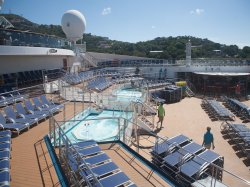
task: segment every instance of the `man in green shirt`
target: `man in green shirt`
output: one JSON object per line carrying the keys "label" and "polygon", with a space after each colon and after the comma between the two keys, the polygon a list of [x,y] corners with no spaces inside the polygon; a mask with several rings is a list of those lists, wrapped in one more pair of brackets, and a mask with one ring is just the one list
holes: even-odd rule
{"label": "man in green shirt", "polygon": [[161,125],[160,128],[162,128],[162,124],[164,119],[165,114],[165,110],[163,106],[163,103],[161,103],[158,108],[158,116],[159,120],[157,123],[157,127],[158,129],[158,124],[160,121]]}

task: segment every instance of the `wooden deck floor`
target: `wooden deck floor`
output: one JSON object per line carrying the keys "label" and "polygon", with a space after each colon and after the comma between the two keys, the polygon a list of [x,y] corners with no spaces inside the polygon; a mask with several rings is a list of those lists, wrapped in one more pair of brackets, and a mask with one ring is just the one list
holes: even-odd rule
{"label": "wooden deck floor", "polygon": [[25,187],[30,186],[36,187],[45,186],[57,186],[58,180],[54,169],[48,152],[44,141],[43,140],[44,135],[48,133],[49,124],[47,120],[32,128],[28,131],[21,134],[19,136],[12,139],[12,149],[11,153],[12,157],[11,162],[11,186]]}

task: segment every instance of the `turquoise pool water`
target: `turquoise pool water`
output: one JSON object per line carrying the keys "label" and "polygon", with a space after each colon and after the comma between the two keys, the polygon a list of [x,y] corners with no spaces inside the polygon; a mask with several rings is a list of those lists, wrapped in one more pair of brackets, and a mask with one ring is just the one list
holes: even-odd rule
{"label": "turquoise pool water", "polygon": [[83,120],[77,124],[66,132],[67,137],[72,141],[70,142],[76,142],[80,141],[93,139],[97,141],[106,141],[113,140],[117,137],[118,133],[118,120],[116,119],[100,119],[98,118],[117,117],[122,117],[130,120],[132,117],[132,112],[126,112],[126,113],[119,111],[117,111],[105,110],[98,114],[95,114],[91,113],[81,119],[77,119],[79,120]]}
{"label": "turquoise pool water", "polygon": [[117,96],[117,100],[122,101],[134,101],[140,99],[141,101],[142,93],[142,92],[137,89],[131,88],[125,88],[127,89],[122,89],[116,90],[113,94]]}

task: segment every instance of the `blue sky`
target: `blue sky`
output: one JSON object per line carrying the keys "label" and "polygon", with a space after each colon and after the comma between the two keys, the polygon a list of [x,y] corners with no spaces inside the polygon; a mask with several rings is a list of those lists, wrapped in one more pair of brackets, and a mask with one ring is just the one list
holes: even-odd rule
{"label": "blue sky", "polygon": [[66,10],[75,9],[83,13],[87,22],[86,33],[91,33],[95,35],[104,36],[116,40],[132,42],[144,41],[153,39],[157,37],[180,36],[187,35],[209,39],[213,41],[228,45],[235,44],[241,47],[246,46],[250,46],[250,0],[41,0],[5,0],[2,10],[3,13],[11,12],[22,16],[34,22],[41,24],[60,24],[62,15]]}

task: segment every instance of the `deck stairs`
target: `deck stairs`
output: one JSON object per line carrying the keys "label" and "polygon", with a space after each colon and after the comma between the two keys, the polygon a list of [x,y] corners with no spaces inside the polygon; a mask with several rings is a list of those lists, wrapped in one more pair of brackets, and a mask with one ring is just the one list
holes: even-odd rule
{"label": "deck stairs", "polygon": [[185,92],[186,96],[190,97],[194,97],[195,95],[191,89],[187,86],[186,87]]}

